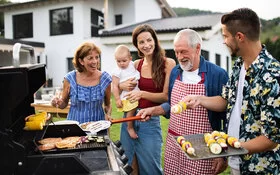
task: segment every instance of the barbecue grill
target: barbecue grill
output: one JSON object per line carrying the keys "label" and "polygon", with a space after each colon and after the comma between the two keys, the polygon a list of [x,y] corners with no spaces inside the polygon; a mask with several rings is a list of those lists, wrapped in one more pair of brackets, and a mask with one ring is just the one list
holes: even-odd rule
{"label": "barbecue grill", "polygon": [[[106,130],[98,132],[96,136],[104,138],[104,142],[100,143],[94,142],[84,143],[80,143],[73,148],[59,149],[54,149],[47,151],[42,151],[38,150],[38,140],[49,137],[85,136],[89,134],[85,132],[76,124],[60,125],[50,125],[48,121],[42,131],[23,131],[25,120],[23,119],[27,116],[35,113],[34,108],[29,105],[34,102],[34,93],[46,82],[45,65],[41,64],[36,64],[17,65],[17,59],[14,66],[6,67],[0,67],[0,156],[0,173],[5,175],[48,174],[97,174],[112,175],[119,174],[124,175],[129,174],[133,171],[127,163],[127,158],[125,155],[120,142],[113,143],[108,136]],[[31,54],[34,58],[34,52],[30,46],[22,45],[16,45],[20,48],[14,49],[18,52],[23,49],[29,50]]]}

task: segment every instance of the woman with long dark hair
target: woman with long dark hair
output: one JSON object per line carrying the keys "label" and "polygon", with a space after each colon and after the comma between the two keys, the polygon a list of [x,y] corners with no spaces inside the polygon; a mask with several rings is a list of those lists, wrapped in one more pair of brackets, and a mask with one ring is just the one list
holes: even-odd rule
{"label": "woman with long dark hair", "polygon": [[[164,49],[161,47],[155,31],[149,24],[144,24],[136,27],[132,34],[132,41],[138,52],[139,59],[134,62],[135,68],[140,72],[139,87],[140,91],[130,91],[126,97],[132,102],[135,101],[139,101],[138,109],[155,106],[167,101],[168,99],[168,88],[170,72],[176,64],[174,60],[166,57]],[[121,142],[129,161],[129,165],[137,159],[138,166],[133,165],[134,172],[137,172],[137,167],[139,168],[139,174],[151,174],[155,175],[162,174],[161,161],[161,153],[162,139],[160,123],[160,117],[151,117],[151,119],[146,122],[136,121],[134,124],[134,128],[138,136],[138,139],[132,139],[129,135],[126,128],[127,128],[126,123],[122,123],[121,136]],[[133,85],[133,80],[121,83],[120,88],[126,90],[130,90]]]}

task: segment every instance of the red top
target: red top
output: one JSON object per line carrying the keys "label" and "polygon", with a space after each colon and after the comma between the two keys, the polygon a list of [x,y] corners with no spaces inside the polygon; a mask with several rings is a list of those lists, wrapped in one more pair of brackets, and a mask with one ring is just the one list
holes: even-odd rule
{"label": "red top", "polygon": [[[140,73],[140,77],[138,86],[140,90],[142,90],[144,91],[158,93],[163,91],[163,87],[161,88],[156,88],[155,84],[152,79],[153,78],[146,78],[142,77],[141,69],[143,64],[144,59],[141,59],[138,65],[137,69]],[[138,107],[141,108],[145,108],[159,105],[159,103],[155,103],[145,99],[141,99],[140,98]]]}

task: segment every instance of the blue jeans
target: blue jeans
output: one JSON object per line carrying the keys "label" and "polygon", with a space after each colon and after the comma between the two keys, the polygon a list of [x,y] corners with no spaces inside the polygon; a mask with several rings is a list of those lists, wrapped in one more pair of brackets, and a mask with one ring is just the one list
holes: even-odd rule
{"label": "blue jeans", "polygon": [[152,116],[151,119],[145,122],[138,121],[134,121],[133,125],[138,137],[137,139],[132,139],[129,135],[127,131],[127,123],[122,123],[120,140],[124,149],[125,153],[129,160],[128,162],[130,166],[131,165],[134,155],[136,155],[138,163],[139,171],[140,175],[162,175],[161,161],[161,157],[162,137],[160,123],[160,116]]}

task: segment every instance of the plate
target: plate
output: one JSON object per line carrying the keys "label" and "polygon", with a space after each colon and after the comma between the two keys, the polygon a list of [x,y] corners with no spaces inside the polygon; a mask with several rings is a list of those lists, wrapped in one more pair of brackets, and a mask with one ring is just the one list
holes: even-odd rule
{"label": "plate", "polygon": [[107,129],[111,126],[111,122],[106,120],[102,120],[100,121],[88,122],[80,124],[80,127],[85,131],[91,132],[92,133],[96,133],[102,130]]}
{"label": "plate", "polygon": [[223,152],[219,154],[215,154],[211,153],[204,140],[204,134],[196,134],[192,135],[183,135],[183,137],[191,143],[193,148],[195,149],[196,156],[190,155],[183,151],[180,145],[177,141],[177,138],[180,136],[173,136],[174,140],[176,143],[185,154],[186,155],[188,159],[195,160],[206,159],[210,159],[214,158],[231,156],[247,154],[248,152],[249,151],[244,148],[234,148],[230,146],[228,146],[228,148],[226,152],[224,150]]}

